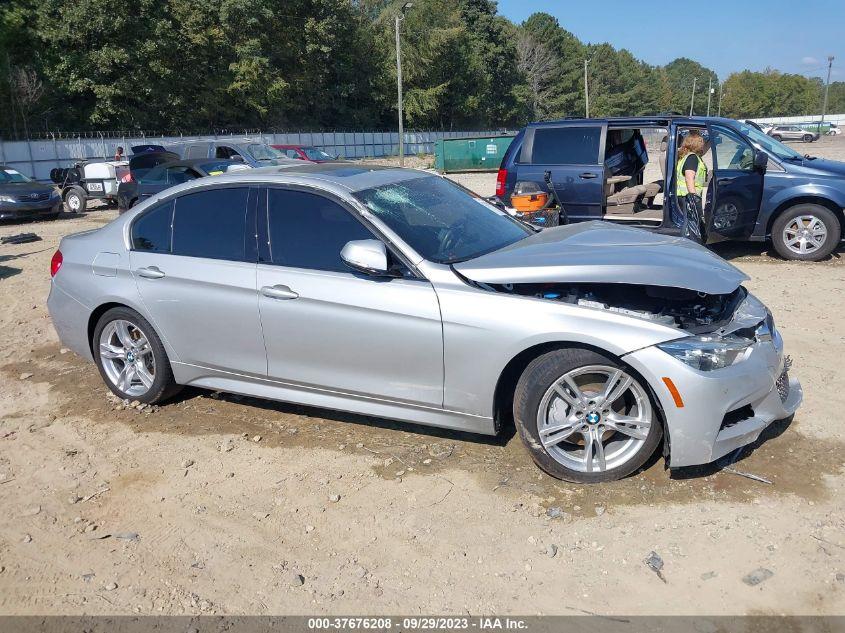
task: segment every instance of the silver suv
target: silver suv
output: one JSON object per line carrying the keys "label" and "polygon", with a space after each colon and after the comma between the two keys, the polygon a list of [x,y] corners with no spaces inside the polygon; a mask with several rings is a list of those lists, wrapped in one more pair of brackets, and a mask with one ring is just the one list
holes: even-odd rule
{"label": "silver suv", "polygon": [[807,142],[813,142],[819,138],[818,134],[810,132],[796,125],[783,125],[781,126],[775,126],[767,132],[771,137],[778,141],[787,140],[793,140]]}

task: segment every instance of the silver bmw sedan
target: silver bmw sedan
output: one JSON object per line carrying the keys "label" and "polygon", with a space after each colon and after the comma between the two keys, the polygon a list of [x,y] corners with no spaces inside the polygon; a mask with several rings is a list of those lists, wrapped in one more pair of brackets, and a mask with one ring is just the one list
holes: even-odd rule
{"label": "silver bmw sedan", "polygon": [[49,311],[63,344],[96,364],[107,386],[120,398],[148,403],[167,401],[183,384],[477,433],[494,434],[513,423],[535,463],[552,476],[575,482],[599,482],[621,478],[638,470],[660,449],[672,468],[707,463],[757,439],[767,424],[793,414],[803,398],[799,382],[788,375],[789,363],[771,313],[741,285],[745,275],[709,251],[684,239],[598,222],[535,230],[438,175],[413,170],[329,164],[255,170],[187,183],[159,193],[101,229],[65,237],[53,258]]}

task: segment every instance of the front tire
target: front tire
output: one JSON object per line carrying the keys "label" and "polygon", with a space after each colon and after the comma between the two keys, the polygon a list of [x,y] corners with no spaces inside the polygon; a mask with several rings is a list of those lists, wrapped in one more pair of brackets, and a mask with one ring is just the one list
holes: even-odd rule
{"label": "front tire", "polygon": [[620,479],[640,469],[654,453],[662,437],[663,427],[646,384],[628,368],[609,356],[584,349],[558,349],[542,355],[529,364],[518,381],[514,396],[514,418],[522,440],[537,465],[548,474],[559,479],[581,483],[596,483]]}
{"label": "front tire", "polygon": [[776,218],[772,226],[771,237],[776,252],[785,259],[803,261],[818,261],[826,258],[834,251],[841,239],[841,225],[836,215],[827,207],[816,204],[797,204],[787,209]]}
{"label": "front tire", "polygon": [[814,138],[812,135],[808,134],[807,134],[803,136],[803,140],[806,144],[807,143],[813,142]]}
{"label": "front tire", "polygon": [[783,139],[781,135],[777,134],[773,135],[772,134],[772,138],[777,141],[782,141]]}
{"label": "front tire", "polygon": [[114,394],[125,400],[135,400],[148,404],[158,403],[174,395],[181,389],[174,380],[169,360],[160,339],[148,321],[135,311],[125,307],[117,307],[109,310],[99,319],[92,336],[92,348],[96,364],[105,383]]}
{"label": "front tire", "polygon": [[85,190],[78,186],[72,186],[65,195],[64,199],[66,210],[71,213],[84,213],[87,205],[87,197],[85,193]]}

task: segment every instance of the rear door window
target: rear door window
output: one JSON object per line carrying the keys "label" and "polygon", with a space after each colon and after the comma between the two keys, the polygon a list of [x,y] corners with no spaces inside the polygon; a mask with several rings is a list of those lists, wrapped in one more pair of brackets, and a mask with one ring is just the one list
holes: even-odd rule
{"label": "rear door window", "polygon": [[249,191],[247,187],[208,189],[202,191],[181,196],[176,199],[173,226],[173,254],[186,256],[238,261],[244,261],[246,257],[246,223]]}
{"label": "rear door window", "polygon": [[535,128],[533,141],[532,158],[531,163],[536,164],[563,165],[592,165],[599,164],[599,152],[602,130],[599,126],[592,127],[584,126],[566,126],[564,127],[541,127]]}
{"label": "rear door window", "polygon": [[171,245],[171,229],[173,213],[173,201],[171,200],[156,206],[145,212],[133,222],[131,233],[132,250],[157,253],[169,253]]}
{"label": "rear door window", "polygon": [[340,253],[347,241],[373,239],[373,234],[344,207],[328,198],[308,192],[275,188],[269,188],[267,194],[268,230],[272,263],[282,266],[323,271],[351,272],[340,258]]}
{"label": "rear door window", "polygon": [[204,158],[208,157],[208,145],[204,143],[202,144],[193,144],[188,146],[185,152],[184,159],[200,158]]}

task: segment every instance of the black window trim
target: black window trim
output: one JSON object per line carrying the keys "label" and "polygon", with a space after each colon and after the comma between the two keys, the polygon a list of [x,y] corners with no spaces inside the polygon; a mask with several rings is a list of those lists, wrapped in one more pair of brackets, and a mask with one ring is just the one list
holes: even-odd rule
{"label": "black window trim", "polygon": [[[418,268],[407,259],[404,255],[381,230],[361,214],[355,206],[333,193],[317,187],[295,183],[262,183],[259,195],[258,222],[257,234],[258,246],[258,263],[278,267],[286,267],[272,262],[269,241],[268,193],[270,189],[279,189],[295,191],[317,195],[339,205],[345,210],[366,229],[372,233],[374,238],[383,242],[393,257],[409,270],[413,277],[402,277],[402,279],[428,281]],[[306,268],[296,268],[316,273],[347,274],[334,271],[329,271]],[[354,275],[355,271],[350,268],[348,272]]]}
{"label": "black window trim", "polygon": [[[159,200],[132,219],[128,228],[128,240],[130,252],[148,253],[152,251],[145,251],[134,248],[133,239],[133,233],[135,225],[140,219],[167,203],[172,203],[170,222],[168,251],[152,253],[158,255],[173,255],[173,227],[177,199],[183,196],[214,190],[233,188],[248,188],[248,193],[245,226],[245,252],[243,260],[237,259],[205,258],[188,255],[175,255],[181,257],[192,257],[198,259],[210,259],[214,261],[230,261],[240,263],[252,264],[259,263],[258,224],[258,206],[260,185],[256,183],[215,183],[211,185],[195,187],[169,195]],[[252,227],[252,242],[249,241],[250,227]]]}

